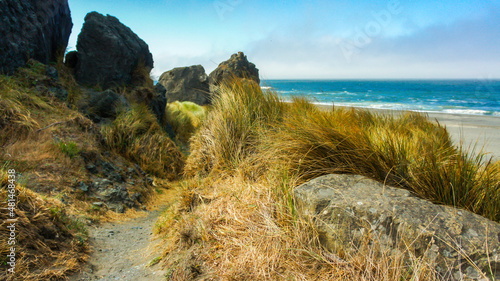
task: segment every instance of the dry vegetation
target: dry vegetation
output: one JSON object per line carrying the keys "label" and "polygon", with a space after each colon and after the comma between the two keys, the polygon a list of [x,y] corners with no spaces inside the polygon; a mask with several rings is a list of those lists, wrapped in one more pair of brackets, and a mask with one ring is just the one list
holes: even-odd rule
{"label": "dry vegetation", "polygon": [[[17,174],[18,207],[15,214],[19,217],[18,246],[15,251],[19,255],[16,265],[16,280],[59,280],[78,269],[87,256],[86,226],[90,223],[97,223],[101,221],[120,220],[139,215],[136,210],[130,209],[124,214],[118,214],[108,209],[93,206],[89,194],[77,188],[79,181],[91,185],[93,177],[102,178],[106,177],[103,171],[93,175],[85,168],[89,163],[106,162],[121,166],[125,170],[138,164],[152,175],[156,175],[157,189],[165,185],[163,178],[176,178],[182,167],[184,157],[161,129],[154,115],[143,107],[137,106],[129,113],[123,113],[118,121],[103,130],[75,109],[82,100],[82,90],[69,72],[62,64],[58,63],[59,80],[47,76],[47,66],[31,60],[25,68],[21,68],[12,76],[0,75],[0,158],[1,175],[0,200],[3,209],[7,203],[4,169],[15,169]],[[132,187],[127,191],[141,193],[144,205],[149,207],[155,193],[152,185],[145,183]],[[6,212],[1,212],[1,255],[5,258],[6,248]],[[6,279],[7,266],[2,258],[0,279]],[[65,89],[68,93],[67,101],[61,101],[56,95]],[[110,136],[127,141],[114,143],[108,141],[104,136]],[[104,135],[101,130],[109,134]]]}
{"label": "dry vegetation", "polygon": [[191,139],[191,152],[185,168],[186,180],[178,186],[180,196],[157,221],[156,232],[166,239],[162,261],[169,270],[169,280],[212,280],[327,280],[440,280],[439,276],[432,270],[433,266],[409,251],[398,256],[380,250],[376,242],[367,237],[366,244],[354,252],[344,248],[333,254],[322,249],[312,222],[298,215],[295,206],[293,190],[298,184],[317,176],[332,173],[348,173],[365,175],[376,180],[408,189],[420,196],[434,202],[456,206],[475,212],[496,221],[500,220],[499,182],[500,163],[492,163],[481,154],[466,152],[452,144],[446,129],[429,121],[423,114],[409,113],[399,117],[378,114],[352,109],[319,110],[305,100],[299,99],[290,104],[284,103],[273,93],[263,93],[257,85],[235,82],[222,86],[202,127]]}
{"label": "dry vegetation", "polygon": [[[68,273],[79,268],[80,264],[87,259],[87,232],[84,223],[79,220],[70,218],[64,209],[64,205],[58,200],[45,198],[23,186],[16,185],[17,205],[15,209],[16,219],[16,245],[10,245],[6,242],[10,232],[7,228],[6,220],[11,218],[5,210],[0,213],[2,224],[0,231],[0,279],[5,280],[59,280]],[[0,174],[0,195],[2,199],[2,211],[7,209],[7,191],[8,179],[6,170],[1,169]],[[15,247],[16,259],[15,276],[8,273],[7,256],[10,252],[10,247]]]}
{"label": "dry vegetation", "polygon": [[156,176],[173,180],[178,177],[181,172],[184,165],[184,157],[165,131],[159,125],[154,114],[149,111],[145,105],[134,105],[130,110],[125,111],[118,115],[111,125],[107,126],[103,126],[102,131],[109,148],[121,154],[127,158],[139,164],[143,170]]}

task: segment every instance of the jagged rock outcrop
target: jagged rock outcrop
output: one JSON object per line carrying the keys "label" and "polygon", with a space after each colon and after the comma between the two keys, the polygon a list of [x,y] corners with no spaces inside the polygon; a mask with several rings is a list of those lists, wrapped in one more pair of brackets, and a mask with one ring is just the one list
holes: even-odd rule
{"label": "jagged rock outcrop", "polygon": [[[318,227],[321,243],[334,253],[337,248],[347,249],[351,244],[353,252],[371,237],[373,244],[380,244],[380,250],[389,253],[407,255],[410,251],[418,258],[423,258],[430,262],[445,280],[481,280],[493,272],[495,280],[500,280],[500,225],[485,218],[467,211],[447,206],[437,205],[411,195],[409,191],[386,186],[361,176],[345,175],[327,175],[315,179],[301,185],[295,191],[300,215],[312,216]],[[468,259],[476,265],[471,264]]]}
{"label": "jagged rock outcrop", "polygon": [[219,65],[215,70],[210,73],[209,77],[211,85],[218,85],[224,81],[228,79],[237,78],[241,78],[250,80],[254,81],[258,84],[260,83],[259,74],[258,70],[254,64],[248,61],[247,57],[241,52],[236,53],[238,54],[233,54],[230,59],[219,64]]}
{"label": "jagged rock outcrop", "polygon": [[55,61],[58,54],[63,54],[66,48],[73,24],[72,23],[70,11],[67,0],[2,0],[0,3],[0,72],[7,73],[12,73],[17,67],[24,66],[29,59],[34,59],[43,63],[47,63]]}
{"label": "jagged rock outcrop", "polygon": [[204,69],[201,65],[195,65],[193,66],[175,68],[169,71],[165,72],[160,76],[159,83],[165,88],[166,92],[165,94],[168,102],[181,101],[190,101],[200,105],[210,104],[210,95],[209,90],[208,77]]}
{"label": "jagged rock outcrop", "polygon": [[96,12],[92,12],[86,15],[83,27],[78,37],[76,55],[72,54],[70,60],[72,65],[76,61],[75,75],[78,82],[87,85],[99,85],[104,89],[108,89],[116,86],[133,84],[135,75],[140,74],[148,76],[153,66],[153,59],[147,44],[141,39],[129,28],[123,24],[116,18],[110,15],[105,16]]}

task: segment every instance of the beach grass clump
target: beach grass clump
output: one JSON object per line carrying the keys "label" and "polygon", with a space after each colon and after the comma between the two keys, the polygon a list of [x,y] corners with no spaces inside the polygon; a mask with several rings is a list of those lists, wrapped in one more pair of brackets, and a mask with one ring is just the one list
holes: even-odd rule
{"label": "beach grass clump", "polygon": [[158,177],[173,179],[177,178],[179,174],[181,174],[184,163],[184,157],[177,147],[159,125],[155,116],[145,105],[134,105],[130,110],[121,112],[110,125],[102,127],[102,132],[108,146],[112,149],[139,164],[143,170]]}
{"label": "beach grass clump", "polygon": [[201,125],[206,116],[207,112],[206,107],[201,106],[194,103],[186,101],[184,102],[175,101],[167,105],[165,117],[167,122],[171,125],[176,135],[177,139],[182,142],[187,143],[190,138]]}
{"label": "beach grass clump", "polygon": [[240,80],[234,80],[230,83],[222,84],[219,89],[219,93],[213,101],[211,110],[207,116],[207,120],[191,141],[191,154],[188,158],[185,170],[186,175],[194,175],[200,173],[207,173],[215,171],[231,171],[240,167],[240,163],[256,152],[260,130],[269,126],[280,118],[285,107],[276,94],[263,93],[258,85],[254,83],[246,83]]}
{"label": "beach grass clump", "polygon": [[[15,182],[15,191],[16,205],[14,209],[15,217],[10,217],[7,200],[9,193],[7,188],[9,181],[7,170],[1,169],[0,174],[0,194],[2,209],[0,216],[2,227],[0,231],[0,279],[5,280],[56,280],[61,279],[69,273],[79,269],[81,263],[85,262],[88,256],[88,250],[86,242],[88,235],[87,231],[83,223],[70,217],[65,211],[65,206],[60,201],[41,197],[27,188]],[[15,248],[15,274],[10,274],[7,269],[11,267],[7,262],[11,253],[11,247]],[[7,219],[15,219],[15,244],[9,243],[8,239],[11,235]]]}

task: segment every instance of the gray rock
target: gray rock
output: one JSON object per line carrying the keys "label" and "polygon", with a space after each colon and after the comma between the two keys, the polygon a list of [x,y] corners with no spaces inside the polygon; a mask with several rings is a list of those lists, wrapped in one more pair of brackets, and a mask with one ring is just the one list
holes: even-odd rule
{"label": "gray rock", "polygon": [[117,94],[111,90],[107,90],[99,93],[94,93],[92,98],[90,99],[85,111],[86,111],[90,119],[97,123],[107,118],[114,119],[117,115],[120,109],[126,108],[130,107],[128,101],[122,96]]}
{"label": "gray rock", "polygon": [[104,16],[96,12],[92,12],[86,15],[83,27],[78,37],[77,46],[77,61],[75,70],[77,81],[87,85],[99,85],[104,89],[134,83],[134,73],[140,65],[144,70],[148,76],[153,66],[153,59],[147,44],[134,33],[131,29],[124,25],[116,18],[110,15]]}
{"label": "gray rock", "polygon": [[93,202],[92,205],[98,207],[104,207],[105,206],[103,202]]}
{"label": "gray rock", "polygon": [[87,163],[86,168],[89,172],[93,174],[97,174],[98,172],[98,171],[97,167],[93,164],[88,164]]}
{"label": "gray rock", "polygon": [[229,60],[222,62],[215,70],[210,73],[209,77],[211,86],[220,84],[231,79],[237,78],[241,78],[251,80],[258,84],[260,83],[259,72],[255,65],[247,60],[247,57],[241,52],[232,55]]}
{"label": "gray rock", "polygon": [[49,90],[56,98],[63,102],[67,100],[69,94],[67,90],[61,87],[51,87]]}
{"label": "gray rock", "polygon": [[84,192],[87,192],[89,190],[89,186],[83,182],[81,180],[78,184],[77,188],[78,186],[78,190],[79,189]]}
{"label": "gray rock", "polygon": [[208,77],[204,69],[201,65],[196,65],[192,66],[175,68],[169,71],[165,72],[161,75],[158,83],[162,85],[166,90],[166,94],[167,102],[182,101],[189,101],[201,105],[210,104],[210,99]]}
{"label": "gray rock", "polygon": [[[500,225],[485,218],[464,210],[434,204],[411,195],[409,191],[386,186],[361,176],[345,175],[327,175],[315,179],[301,185],[295,191],[299,213],[304,216],[313,217],[318,229],[321,243],[329,250],[334,252],[338,249],[350,249],[354,251],[370,238],[375,243],[380,245],[380,250],[389,253],[405,253],[408,262],[407,250],[435,265],[436,269],[445,280],[478,280],[488,274],[491,268],[496,279],[500,279]],[[467,259],[472,260],[483,273],[476,272]]]}
{"label": "gray rock", "polygon": [[136,201],[140,203],[143,203],[142,196],[142,194],[137,192],[135,193],[133,193],[130,197],[130,198],[132,201]]}
{"label": "gray rock", "polygon": [[107,187],[109,188],[103,188],[99,189],[96,193],[96,198],[97,198],[103,201],[110,202],[119,202],[130,201],[129,196],[127,191],[126,191],[111,187]]}
{"label": "gray rock", "polygon": [[0,3],[0,72],[7,73],[12,73],[17,67],[24,66],[28,59],[34,59],[46,64],[50,62],[54,62],[59,52],[64,52],[66,48],[73,24],[67,0],[2,0]]}

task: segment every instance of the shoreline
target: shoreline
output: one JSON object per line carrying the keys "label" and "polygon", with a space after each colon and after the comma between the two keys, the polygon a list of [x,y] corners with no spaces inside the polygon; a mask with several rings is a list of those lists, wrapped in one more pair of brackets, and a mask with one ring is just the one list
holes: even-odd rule
{"label": "shoreline", "polygon": [[[486,157],[492,157],[496,161],[500,160],[500,116],[478,115],[471,115],[435,112],[419,112],[428,116],[431,121],[436,122],[446,127],[455,145],[461,144],[465,149],[472,148],[476,153],[482,150],[486,153]],[[378,113],[391,114],[400,114],[408,111],[384,109],[378,109],[357,107],[341,106],[334,107],[351,108],[355,108]],[[314,104],[322,109],[328,110],[332,109],[332,105]]]}

